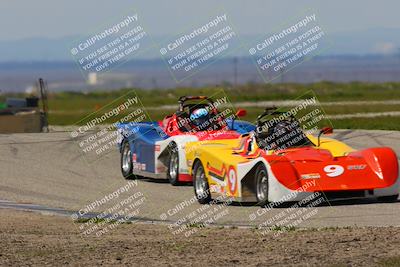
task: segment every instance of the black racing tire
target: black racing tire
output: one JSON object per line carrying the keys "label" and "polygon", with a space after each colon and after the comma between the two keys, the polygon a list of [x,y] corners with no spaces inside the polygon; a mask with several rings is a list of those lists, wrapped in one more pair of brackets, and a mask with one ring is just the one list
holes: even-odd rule
{"label": "black racing tire", "polygon": [[269,187],[268,180],[268,174],[264,164],[259,164],[256,169],[255,174],[255,189],[256,197],[258,205],[263,207],[264,206],[268,203],[268,191]]}
{"label": "black racing tire", "polygon": [[171,185],[176,186],[181,185],[181,183],[179,180],[179,157],[178,148],[176,144],[177,143],[172,142],[169,146],[169,155],[168,162],[167,177]]}
{"label": "black racing tire", "polygon": [[205,174],[205,171],[201,161],[197,161],[193,169],[193,182],[194,192],[197,199],[200,204],[206,204],[210,203],[212,199],[207,178]]}
{"label": "black racing tire", "polygon": [[121,168],[121,172],[124,178],[127,179],[136,179],[136,177],[133,173],[132,153],[131,152],[129,141],[126,139],[124,139],[121,146],[121,158],[120,162]]}
{"label": "black racing tire", "polygon": [[379,197],[377,198],[379,202],[388,203],[390,203],[397,202],[399,195],[400,194],[395,194],[397,195],[385,196]]}

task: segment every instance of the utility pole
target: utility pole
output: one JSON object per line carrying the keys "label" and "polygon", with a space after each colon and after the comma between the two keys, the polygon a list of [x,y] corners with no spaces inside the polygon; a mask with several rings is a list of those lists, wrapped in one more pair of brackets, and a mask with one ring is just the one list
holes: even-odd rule
{"label": "utility pole", "polygon": [[39,78],[39,84],[40,96],[42,104],[41,121],[41,129],[42,131],[49,132],[48,119],[48,110],[47,91],[47,85],[42,78]]}
{"label": "utility pole", "polygon": [[234,68],[234,87],[238,86],[237,85],[237,68],[238,58],[236,57],[233,58]]}

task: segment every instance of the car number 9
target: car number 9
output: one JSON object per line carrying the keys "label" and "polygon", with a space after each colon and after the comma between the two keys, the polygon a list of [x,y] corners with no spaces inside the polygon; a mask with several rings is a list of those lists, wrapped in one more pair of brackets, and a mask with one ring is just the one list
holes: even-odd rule
{"label": "car number 9", "polygon": [[328,165],[324,167],[324,171],[326,172],[327,176],[332,177],[336,177],[344,173],[344,168],[342,166],[338,165]]}

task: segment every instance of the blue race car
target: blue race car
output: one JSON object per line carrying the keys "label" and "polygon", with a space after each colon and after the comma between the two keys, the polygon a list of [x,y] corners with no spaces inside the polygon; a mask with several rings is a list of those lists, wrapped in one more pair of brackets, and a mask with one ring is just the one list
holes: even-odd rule
{"label": "blue race car", "polygon": [[161,179],[168,179],[172,185],[177,185],[183,182],[191,182],[192,178],[189,174],[184,149],[182,149],[187,142],[207,140],[238,138],[242,134],[255,130],[255,126],[251,123],[244,121],[234,120],[238,117],[246,116],[246,110],[240,109],[234,114],[227,116],[226,111],[220,112],[217,108],[218,104],[214,103],[212,99],[204,96],[184,96],[179,98],[179,107],[177,111],[171,115],[166,116],[163,120],[159,121],[121,123],[117,125],[117,130],[119,134],[118,142],[121,155],[121,171],[123,176],[127,179],[134,179],[138,176]]}

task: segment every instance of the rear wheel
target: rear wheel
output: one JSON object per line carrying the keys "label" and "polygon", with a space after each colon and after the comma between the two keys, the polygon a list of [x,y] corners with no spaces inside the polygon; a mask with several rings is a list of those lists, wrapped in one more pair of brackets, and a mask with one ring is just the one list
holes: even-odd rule
{"label": "rear wheel", "polygon": [[393,202],[397,202],[399,195],[399,194],[395,195],[387,196],[378,197],[378,201],[382,202],[386,202],[390,203]]}
{"label": "rear wheel", "polygon": [[169,158],[167,174],[170,184],[174,185],[174,186],[182,184],[179,181],[179,158],[178,149],[176,143],[172,143],[170,146],[169,151],[170,155]]}
{"label": "rear wheel", "polygon": [[208,204],[211,200],[211,196],[208,183],[207,178],[205,175],[204,167],[200,161],[198,161],[195,166],[193,172],[193,182],[195,195],[198,200],[199,204]]}
{"label": "rear wheel", "polygon": [[135,175],[133,175],[132,170],[133,172],[132,155],[129,142],[126,140],[124,140],[122,145],[121,156],[121,170],[122,174],[125,179],[135,179]]}
{"label": "rear wheel", "polygon": [[267,171],[264,165],[263,164],[259,164],[257,168],[255,173],[256,183],[256,195],[257,201],[259,206],[265,206],[268,202],[268,187],[269,189],[268,180],[268,176]]}

